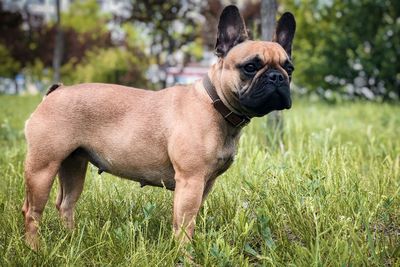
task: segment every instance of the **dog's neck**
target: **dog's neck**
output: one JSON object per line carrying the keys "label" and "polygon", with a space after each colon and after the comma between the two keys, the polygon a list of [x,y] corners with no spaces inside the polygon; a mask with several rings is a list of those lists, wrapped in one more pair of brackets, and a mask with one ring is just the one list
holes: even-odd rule
{"label": "dog's neck", "polygon": [[221,84],[221,79],[218,77],[222,68],[221,66],[222,62],[220,60],[219,62],[211,66],[210,70],[208,72],[208,76],[213,83],[214,86],[217,93],[219,97],[225,105],[226,106],[232,111],[239,115],[243,115],[251,118],[255,115],[250,112],[242,107],[239,101],[238,96],[234,91],[230,90],[223,90]]}
{"label": "dog's neck", "polygon": [[219,96],[214,85],[213,84],[208,75],[206,75],[203,79],[203,86],[211,100],[212,100],[213,107],[219,112],[228,123],[237,128],[239,128],[243,127],[249,123],[250,122],[250,118],[245,115],[236,113],[226,106]]}

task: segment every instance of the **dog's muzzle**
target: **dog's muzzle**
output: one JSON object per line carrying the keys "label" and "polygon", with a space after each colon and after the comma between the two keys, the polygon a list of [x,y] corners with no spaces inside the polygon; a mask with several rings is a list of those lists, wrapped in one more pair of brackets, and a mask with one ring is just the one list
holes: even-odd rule
{"label": "dog's muzzle", "polygon": [[280,110],[287,109],[291,108],[291,102],[289,81],[282,73],[275,69],[270,69],[264,73],[247,93],[239,96],[239,100],[241,104],[247,109],[256,114],[256,116],[262,116],[274,110]]}

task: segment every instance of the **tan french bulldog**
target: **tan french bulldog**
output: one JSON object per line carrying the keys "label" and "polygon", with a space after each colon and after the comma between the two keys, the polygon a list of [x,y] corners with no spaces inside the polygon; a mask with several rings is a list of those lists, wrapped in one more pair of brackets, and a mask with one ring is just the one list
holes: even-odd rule
{"label": "tan french bulldog", "polygon": [[215,182],[216,177],[226,171],[233,161],[241,129],[252,117],[265,115],[274,110],[291,108],[290,83],[293,66],[291,62],[291,50],[295,29],[295,19],[291,13],[284,13],[277,24],[276,35],[273,42],[249,40],[243,19],[235,6],[228,6],[223,11],[220,18],[215,51],[219,61],[213,65],[204,79],[188,86],[176,86],[159,91],[144,90],[109,84],[92,83],[69,86],[53,85],[37,108],[26,123],[25,131],[28,147],[25,165],[26,198],[22,209],[25,219],[26,241],[31,248],[37,249],[39,245],[38,234],[38,225],[56,175],[58,174],[60,187],[56,202],[61,217],[68,228],[74,227],[74,207],[82,191],[88,162],[98,167],[100,172],[104,171],[111,174],[139,182],[143,185],[161,186],[174,191],[173,225],[175,234],[184,242],[191,239],[198,210]]}

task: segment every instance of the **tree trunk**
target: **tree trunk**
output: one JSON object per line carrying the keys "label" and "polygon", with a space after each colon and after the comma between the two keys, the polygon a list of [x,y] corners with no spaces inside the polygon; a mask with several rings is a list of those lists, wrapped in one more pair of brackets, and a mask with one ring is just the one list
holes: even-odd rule
{"label": "tree trunk", "polygon": [[262,25],[261,29],[262,33],[262,39],[266,41],[271,41],[274,35],[275,31],[276,18],[277,8],[277,4],[276,0],[262,0],[261,5],[261,21]]}
{"label": "tree trunk", "polygon": [[60,69],[63,52],[63,41],[64,37],[61,25],[60,4],[60,0],[56,0],[56,30],[55,45],[53,57],[53,61],[54,77],[53,76],[54,83],[56,83],[60,82]]}
{"label": "tree trunk", "polygon": [[16,77],[14,77],[15,92],[16,95],[20,94],[19,93],[19,85]]}
{"label": "tree trunk", "polygon": [[[262,39],[266,41],[270,41],[273,39],[275,32],[276,18],[277,8],[278,6],[276,0],[261,0],[261,21]],[[270,144],[274,146],[278,145],[282,150],[284,149],[283,142],[283,117],[281,111],[272,111],[267,117],[266,126],[267,134],[267,138]]]}

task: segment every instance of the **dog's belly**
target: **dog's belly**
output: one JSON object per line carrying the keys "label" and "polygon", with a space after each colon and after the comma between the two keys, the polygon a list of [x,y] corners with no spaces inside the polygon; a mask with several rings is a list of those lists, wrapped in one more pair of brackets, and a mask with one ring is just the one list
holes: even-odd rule
{"label": "dog's belly", "polygon": [[175,180],[174,178],[175,172],[171,163],[169,160],[164,160],[159,162],[150,160],[148,162],[144,162],[142,157],[141,161],[129,160],[129,157],[119,157],[110,153],[98,152],[92,149],[84,148],[80,148],[75,152],[81,154],[86,157],[89,161],[99,169],[99,173],[103,172],[103,171],[114,175],[123,178],[135,181],[140,183],[142,187],[148,185],[153,186],[164,187],[169,190],[175,190]]}
{"label": "dog's belly", "polygon": [[119,177],[124,178],[138,182],[140,182],[141,187],[148,185],[152,186],[163,187],[169,190],[174,190],[175,188],[174,172],[173,168],[158,167],[160,168],[147,169],[139,168],[127,170],[118,170],[114,171],[112,170],[108,172]]}

